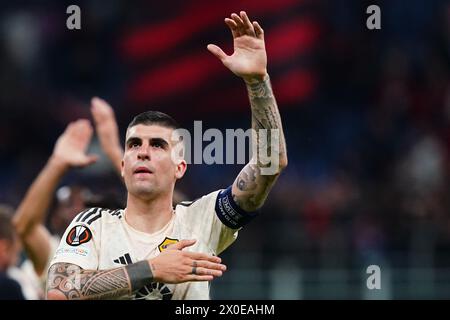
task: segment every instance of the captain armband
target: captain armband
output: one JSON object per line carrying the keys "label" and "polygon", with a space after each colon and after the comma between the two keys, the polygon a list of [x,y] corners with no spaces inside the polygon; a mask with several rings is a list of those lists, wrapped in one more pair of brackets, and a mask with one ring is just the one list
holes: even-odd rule
{"label": "captain armband", "polygon": [[244,226],[250,222],[254,218],[259,214],[259,211],[252,212],[248,212],[240,208],[233,198],[232,193],[232,185],[226,189],[221,191],[218,195],[216,200],[215,209],[217,215],[223,224],[232,229],[238,229]]}

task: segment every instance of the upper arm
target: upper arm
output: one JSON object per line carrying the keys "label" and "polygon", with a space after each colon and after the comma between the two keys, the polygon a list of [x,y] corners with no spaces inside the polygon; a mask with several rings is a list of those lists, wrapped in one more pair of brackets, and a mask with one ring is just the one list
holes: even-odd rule
{"label": "upper arm", "polygon": [[75,217],[64,233],[58,247],[53,256],[52,263],[66,263],[78,265],[84,269],[94,270],[98,269],[99,259],[98,251],[101,245],[101,219],[97,219],[102,216],[102,211],[97,208],[92,208],[82,212]]}

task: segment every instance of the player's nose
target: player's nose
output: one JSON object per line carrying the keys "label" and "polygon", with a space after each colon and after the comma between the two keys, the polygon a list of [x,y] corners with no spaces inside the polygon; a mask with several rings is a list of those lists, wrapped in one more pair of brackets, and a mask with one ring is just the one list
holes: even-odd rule
{"label": "player's nose", "polygon": [[141,160],[150,160],[150,149],[149,145],[142,145],[137,154],[138,159]]}

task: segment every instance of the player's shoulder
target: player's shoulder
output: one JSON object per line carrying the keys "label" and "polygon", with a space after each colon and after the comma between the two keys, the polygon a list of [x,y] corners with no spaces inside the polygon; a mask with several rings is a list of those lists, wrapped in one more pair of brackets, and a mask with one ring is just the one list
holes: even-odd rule
{"label": "player's shoulder", "polygon": [[80,224],[84,224],[89,226],[93,226],[101,222],[113,222],[120,221],[123,217],[123,213],[124,215],[123,209],[109,209],[98,207],[94,207],[86,209],[81,212],[74,218],[73,223]]}
{"label": "player's shoulder", "polygon": [[217,200],[217,195],[223,190],[216,190],[214,191],[209,193],[190,201],[182,201],[178,203],[176,207],[185,208],[197,207],[211,202],[215,202],[216,198]]}

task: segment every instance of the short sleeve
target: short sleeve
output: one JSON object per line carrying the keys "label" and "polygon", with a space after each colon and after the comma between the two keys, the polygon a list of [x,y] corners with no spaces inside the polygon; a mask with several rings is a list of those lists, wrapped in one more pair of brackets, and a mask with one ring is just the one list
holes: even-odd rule
{"label": "short sleeve", "polygon": [[53,258],[50,264],[50,266],[56,263],[68,263],[77,265],[84,269],[97,270],[99,263],[97,248],[99,247],[99,234],[100,228],[98,223],[90,223],[96,220],[95,217],[101,214],[101,208],[92,208],[79,213],[74,219],[66,230],[61,240]]}

